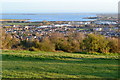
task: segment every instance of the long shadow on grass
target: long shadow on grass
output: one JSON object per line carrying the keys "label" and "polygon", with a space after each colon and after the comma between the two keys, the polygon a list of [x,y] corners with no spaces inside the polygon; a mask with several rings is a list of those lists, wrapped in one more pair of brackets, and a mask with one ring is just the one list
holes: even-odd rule
{"label": "long shadow on grass", "polygon": [[[42,61],[44,62],[43,65],[46,61],[46,65],[49,61],[49,63],[54,63],[54,64],[59,63],[72,63],[74,64],[70,64],[70,66],[77,63],[78,64],[86,64],[85,66],[81,66],[81,67],[92,71],[93,68],[97,68],[96,70],[100,71],[102,69],[100,68],[96,66],[97,67],[91,66],[89,65],[94,64],[101,64],[99,65],[107,64],[111,64],[115,65],[114,64],[116,65],[115,61],[116,62],[119,60],[117,59],[112,59],[108,58],[110,59],[104,58],[78,58],[66,56],[37,56],[21,55],[15,55],[11,54],[13,55],[7,54],[3,54],[2,57],[3,61],[31,61],[35,62],[33,61],[38,62],[38,61],[42,62]],[[90,72],[90,73],[85,71],[81,71],[80,73],[80,71],[76,73],[72,71],[70,72],[68,71],[64,72],[63,70],[63,73],[60,69],[60,71],[56,70],[48,70],[46,71],[42,70],[45,72],[53,73],[57,73],[59,72],[60,74],[73,75],[79,76],[80,75],[86,75],[90,76],[90,75],[94,76],[103,77],[110,77],[115,73],[104,72],[102,75],[102,71],[100,72],[92,72],[94,73]],[[114,74],[114,78],[117,78],[118,77],[116,73],[116,77]],[[53,65],[52,64],[50,65],[49,66]],[[59,64],[61,65],[63,64]],[[68,60],[69,59],[71,60]],[[111,62],[112,61],[114,62]]]}
{"label": "long shadow on grass", "polygon": [[[110,65],[109,61],[118,61],[118,59],[114,59],[108,58],[110,59],[106,58],[78,58],[66,56],[31,56],[27,55],[21,56],[23,55],[17,55],[3,54],[2,57],[2,61],[39,61],[43,62],[42,61],[47,62],[51,62],[55,63],[53,62],[64,63],[87,63],[88,64],[95,63],[99,64],[97,63],[102,64],[104,64],[109,63]],[[73,60],[68,60],[68,59],[72,59]]]}

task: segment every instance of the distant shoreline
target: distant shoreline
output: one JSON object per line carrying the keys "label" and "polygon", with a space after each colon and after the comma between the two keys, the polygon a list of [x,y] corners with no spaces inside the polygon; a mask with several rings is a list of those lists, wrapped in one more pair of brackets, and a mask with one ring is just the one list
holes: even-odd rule
{"label": "distant shoreline", "polygon": [[49,15],[47,14],[52,15],[60,15],[65,14],[63,15],[67,14],[65,15],[69,14],[73,15],[71,14],[76,15],[92,15],[90,14],[97,15],[108,15],[106,14],[111,15],[115,14],[114,15],[119,14],[117,13],[0,13],[0,15]]}
{"label": "distant shoreline", "polygon": [[[61,13],[62,14],[58,13],[60,14],[11,14],[13,15],[7,14],[9,15],[6,14],[2,15],[1,19],[14,19],[12,20],[16,19],[20,19],[25,20],[23,19],[28,20],[32,21],[31,22],[46,21],[90,21],[90,19],[84,19],[82,18],[91,17],[97,17],[95,13],[94,15],[92,14],[83,14],[75,13],[77,14],[73,13],[75,14],[69,13],[70,14],[66,13],[67,14]],[[92,18],[91,20],[93,20]]]}

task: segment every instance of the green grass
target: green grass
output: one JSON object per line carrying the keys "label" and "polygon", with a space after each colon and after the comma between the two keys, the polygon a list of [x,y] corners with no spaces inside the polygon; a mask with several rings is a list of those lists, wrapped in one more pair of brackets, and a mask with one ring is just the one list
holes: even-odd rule
{"label": "green grass", "polygon": [[27,25],[25,26],[30,25],[39,25],[39,23],[2,23],[2,25]]}
{"label": "green grass", "polygon": [[3,58],[2,65],[2,77],[5,78],[119,78],[118,73],[118,60],[119,60],[117,55],[113,56],[114,55],[93,55],[76,53],[72,53],[56,52],[46,52],[38,51],[34,52],[26,51],[18,51],[8,50],[4,50],[2,54],[2,60]]}

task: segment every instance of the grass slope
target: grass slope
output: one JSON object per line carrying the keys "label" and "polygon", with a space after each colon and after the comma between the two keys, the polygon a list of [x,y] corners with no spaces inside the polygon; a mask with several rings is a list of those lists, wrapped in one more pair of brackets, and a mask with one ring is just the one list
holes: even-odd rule
{"label": "grass slope", "polygon": [[3,61],[2,62],[2,72],[3,70],[2,77],[5,78],[119,78],[118,73],[118,56],[104,55],[92,55],[75,53],[51,52],[40,52],[20,51],[12,51],[4,50],[2,54]]}
{"label": "grass slope", "polygon": [[39,25],[39,23],[1,23],[4,25],[23,25],[21,26],[27,25],[25,26],[30,25]]}

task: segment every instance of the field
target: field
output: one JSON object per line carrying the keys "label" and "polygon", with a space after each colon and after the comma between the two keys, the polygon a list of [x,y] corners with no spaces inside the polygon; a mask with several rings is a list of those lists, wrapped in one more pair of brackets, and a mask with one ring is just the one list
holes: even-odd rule
{"label": "field", "polygon": [[118,60],[119,60],[117,55],[98,55],[78,53],[74,53],[56,52],[52,52],[32,51],[34,52],[26,51],[19,51],[7,50],[3,50],[2,57],[2,77],[5,78],[120,78],[118,75]]}
{"label": "field", "polygon": [[2,25],[23,25],[21,26],[27,25],[25,26],[30,25],[39,25],[39,23],[2,23]]}

